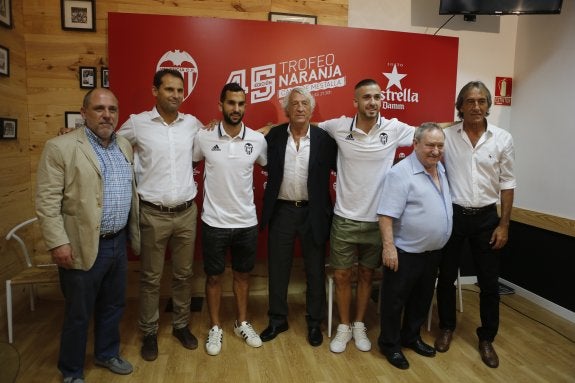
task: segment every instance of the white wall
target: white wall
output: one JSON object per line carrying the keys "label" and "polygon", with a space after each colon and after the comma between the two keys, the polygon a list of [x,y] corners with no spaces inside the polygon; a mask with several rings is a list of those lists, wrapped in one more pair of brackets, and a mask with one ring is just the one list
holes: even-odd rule
{"label": "white wall", "polygon": [[561,15],[520,17],[518,26],[516,56],[512,122],[514,139],[517,150],[517,164],[516,169],[519,185],[516,195],[516,206],[557,216],[575,219],[575,43],[575,6],[571,0],[564,0]]}
{"label": "white wall", "polygon": [[[514,137],[516,150],[516,172],[518,180],[515,203],[517,207],[567,218],[575,219],[575,164],[573,153],[575,149],[575,69],[575,10],[569,0],[564,0],[561,15],[477,16],[477,22],[464,22],[462,16],[456,16],[436,34],[444,36],[454,36],[459,38],[457,91],[470,80],[482,80],[494,94],[495,77],[513,77],[513,95],[511,107],[493,105],[489,121],[510,131]],[[439,0],[349,0],[349,27],[355,27],[419,33],[433,35],[450,16],[438,14]]]}

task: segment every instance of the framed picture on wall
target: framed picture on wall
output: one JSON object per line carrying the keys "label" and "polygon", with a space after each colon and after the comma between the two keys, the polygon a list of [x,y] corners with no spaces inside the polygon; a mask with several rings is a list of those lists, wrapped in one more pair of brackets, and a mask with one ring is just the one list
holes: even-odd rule
{"label": "framed picture on wall", "polygon": [[101,67],[101,76],[100,74],[101,82],[101,87],[104,88],[109,88],[109,71],[107,67]]}
{"label": "framed picture on wall", "polygon": [[274,22],[285,22],[305,24],[317,24],[317,17],[312,15],[291,14],[285,13],[270,12],[268,15],[268,20]]}
{"label": "framed picture on wall", "polygon": [[1,46],[0,47],[0,76],[4,76],[9,77],[10,73],[10,72],[9,49],[5,47]]}
{"label": "framed picture on wall", "polygon": [[17,121],[16,119],[6,118],[1,118],[0,121],[0,138],[5,139],[16,139],[17,137]]}
{"label": "framed picture on wall", "polygon": [[80,112],[65,111],[65,128],[72,129],[83,127],[85,124],[84,120]]}
{"label": "framed picture on wall", "polygon": [[12,28],[12,19],[11,6],[12,0],[0,0],[0,25],[1,25],[7,28]]}
{"label": "framed picture on wall", "polygon": [[79,74],[80,88],[85,89],[91,89],[96,87],[96,68],[94,67],[79,67]]}
{"label": "framed picture on wall", "polygon": [[61,0],[61,21],[62,29],[64,30],[87,31],[92,32],[96,30],[95,21],[95,0]]}

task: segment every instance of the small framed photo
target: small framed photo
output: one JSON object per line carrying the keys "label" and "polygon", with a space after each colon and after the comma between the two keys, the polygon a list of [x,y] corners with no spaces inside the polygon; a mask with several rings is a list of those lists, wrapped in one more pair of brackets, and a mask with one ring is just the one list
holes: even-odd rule
{"label": "small framed photo", "polygon": [[80,112],[65,111],[65,128],[69,129],[73,129],[80,128],[85,126],[85,122]]}
{"label": "small framed photo", "polygon": [[274,22],[285,22],[305,24],[317,24],[317,17],[312,15],[292,14],[284,13],[270,12],[268,15],[268,20]]}
{"label": "small framed photo", "polygon": [[4,76],[9,77],[10,73],[9,49],[5,47],[1,46],[0,47],[0,76]]}
{"label": "small framed photo", "polygon": [[79,74],[80,88],[85,89],[91,89],[96,87],[96,68],[94,67],[79,67]]}
{"label": "small framed photo", "polygon": [[1,25],[7,28],[12,28],[12,15],[11,11],[12,5],[11,7],[12,0],[0,0],[0,25]]}
{"label": "small framed photo", "polygon": [[17,121],[16,119],[6,118],[1,118],[0,121],[0,138],[5,139],[16,139],[17,137]]}
{"label": "small framed photo", "polygon": [[101,87],[104,88],[109,88],[109,71],[107,67],[101,67],[100,80],[101,78]]}
{"label": "small framed photo", "polygon": [[61,0],[61,24],[63,30],[86,31],[92,32],[96,30],[95,21],[95,0]]}

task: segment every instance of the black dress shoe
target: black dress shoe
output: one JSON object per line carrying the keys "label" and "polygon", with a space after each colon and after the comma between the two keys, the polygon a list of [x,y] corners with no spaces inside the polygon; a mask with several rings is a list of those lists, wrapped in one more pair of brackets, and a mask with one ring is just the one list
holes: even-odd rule
{"label": "black dress shoe", "polygon": [[187,326],[177,329],[173,329],[172,333],[181,343],[185,348],[195,350],[198,346],[198,342],[196,337],[192,334]]}
{"label": "black dress shoe", "polygon": [[157,334],[150,334],[143,337],[143,343],[141,349],[141,355],[144,360],[148,361],[152,361],[156,359],[158,355]]}
{"label": "black dress shoe", "polygon": [[409,368],[409,363],[402,352],[398,351],[399,352],[395,352],[389,353],[385,355],[390,364],[397,368],[402,369],[404,370]]}
{"label": "black dress shoe", "polygon": [[287,331],[289,327],[287,322],[275,326],[271,324],[260,334],[260,337],[263,342],[266,342],[274,339],[279,333]]}
{"label": "black dress shoe", "polygon": [[320,327],[309,327],[308,330],[308,336],[307,338],[310,345],[316,347],[322,344],[323,340],[323,336]]}
{"label": "black dress shoe", "polygon": [[436,354],[436,350],[432,347],[424,343],[421,339],[417,339],[417,340],[409,344],[405,344],[404,347],[409,348],[416,352],[417,353],[423,356],[430,357],[434,357]]}

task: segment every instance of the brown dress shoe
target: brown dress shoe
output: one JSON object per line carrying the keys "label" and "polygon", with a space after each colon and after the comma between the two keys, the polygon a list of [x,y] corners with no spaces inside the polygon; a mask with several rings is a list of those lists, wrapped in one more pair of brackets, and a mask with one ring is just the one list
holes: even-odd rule
{"label": "brown dress shoe", "polygon": [[491,342],[487,341],[479,341],[479,351],[483,362],[488,366],[492,368],[497,368],[499,364],[499,359],[493,347]]}
{"label": "brown dress shoe", "polygon": [[451,330],[445,329],[441,329],[439,335],[436,339],[434,344],[436,351],[441,352],[447,352],[449,349],[451,341],[452,341],[453,331]]}

